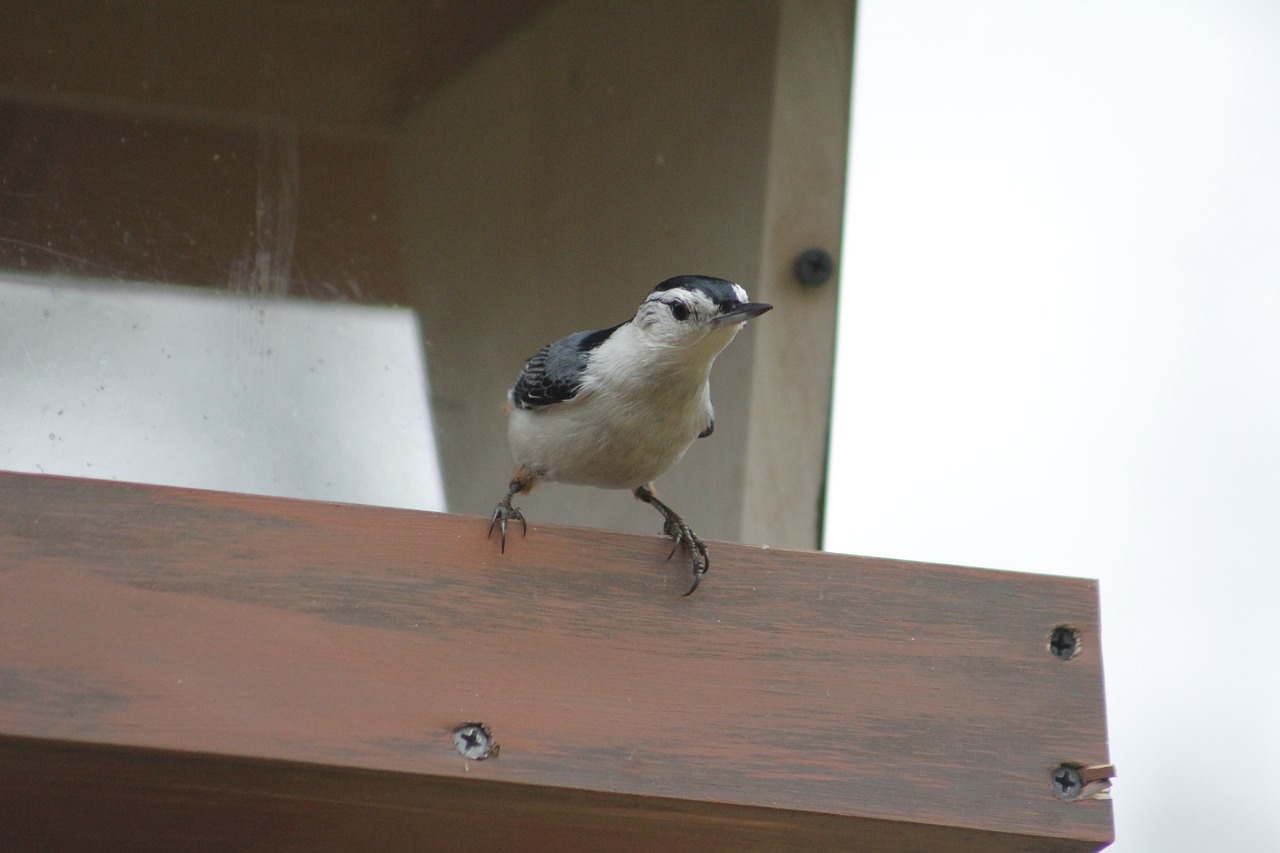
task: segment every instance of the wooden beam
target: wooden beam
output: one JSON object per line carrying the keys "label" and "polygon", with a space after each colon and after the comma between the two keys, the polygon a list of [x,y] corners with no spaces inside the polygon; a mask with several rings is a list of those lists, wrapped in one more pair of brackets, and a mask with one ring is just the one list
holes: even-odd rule
{"label": "wooden beam", "polygon": [[[791,548],[814,548],[821,545],[822,509],[833,380],[843,216],[849,141],[855,4],[850,0],[784,0],[778,4],[778,39],[775,59],[765,189],[765,218],[760,240],[760,287],[751,294],[776,307],[767,320],[753,325],[752,360],[740,532],[741,541]],[[801,284],[793,270],[798,256],[812,248],[826,252],[833,266],[828,280],[820,284]]]}
{"label": "wooden beam", "polygon": [[[480,518],[26,475],[0,474],[0,847],[7,849],[188,849],[265,845],[276,848],[648,850],[721,849],[1099,850],[1113,837],[1110,801],[1056,797],[1050,775],[1056,766],[1107,764],[1096,584],[1092,581],[712,543],[712,570],[692,598],[679,597],[689,578],[662,538],[534,524],[500,554]],[[485,722],[502,748],[497,757],[472,762],[455,750],[453,729],[468,720]],[[1062,624],[1079,633],[1079,654],[1065,661],[1051,653],[1049,635]]]}

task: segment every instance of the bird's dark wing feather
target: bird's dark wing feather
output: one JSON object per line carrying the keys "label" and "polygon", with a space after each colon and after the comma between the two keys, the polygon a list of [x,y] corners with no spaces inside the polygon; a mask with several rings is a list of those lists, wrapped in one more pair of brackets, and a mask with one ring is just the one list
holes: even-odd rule
{"label": "bird's dark wing feather", "polygon": [[511,391],[511,401],[519,408],[529,410],[540,408],[573,399],[582,388],[582,374],[591,352],[607,339],[621,324],[612,328],[590,332],[578,332],[544,347],[528,360]]}

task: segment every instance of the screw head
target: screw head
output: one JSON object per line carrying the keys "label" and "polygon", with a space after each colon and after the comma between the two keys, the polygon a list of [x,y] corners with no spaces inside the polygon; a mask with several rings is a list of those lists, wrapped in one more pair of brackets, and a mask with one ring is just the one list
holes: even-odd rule
{"label": "screw head", "polygon": [[1081,644],[1079,630],[1069,625],[1059,625],[1052,630],[1048,641],[1049,651],[1057,658],[1064,661],[1070,660],[1078,654]]}
{"label": "screw head", "polygon": [[1051,780],[1056,795],[1060,798],[1066,800],[1073,800],[1079,798],[1083,790],[1083,779],[1078,768],[1067,764],[1061,764],[1052,771]]}
{"label": "screw head", "polygon": [[491,729],[482,722],[466,722],[456,727],[453,731],[453,737],[455,749],[466,758],[478,761],[497,756],[499,752],[499,746],[494,739]]}
{"label": "screw head", "polygon": [[814,247],[805,250],[798,255],[793,264],[793,273],[798,281],[803,284],[813,286],[822,285],[830,279],[835,269],[835,262],[831,255],[824,249]]}

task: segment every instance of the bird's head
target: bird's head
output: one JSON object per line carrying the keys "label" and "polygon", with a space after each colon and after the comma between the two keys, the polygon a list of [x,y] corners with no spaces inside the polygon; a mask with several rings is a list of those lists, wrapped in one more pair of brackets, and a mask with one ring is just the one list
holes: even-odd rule
{"label": "bird's head", "polygon": [[712,357],[729,343],[748,319],[759,316],[773,308],[769,304],[749,302],[746,291],[739,285],[723,279],[696,275],[686,275],[668,279],[656,286],[639,308],[633,322],[640,332],[657,343],[676,348],[709,349]]}

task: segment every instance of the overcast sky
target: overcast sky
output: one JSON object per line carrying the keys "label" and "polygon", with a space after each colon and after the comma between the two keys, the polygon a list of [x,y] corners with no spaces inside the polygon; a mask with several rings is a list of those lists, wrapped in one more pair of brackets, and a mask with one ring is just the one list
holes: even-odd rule
{"label": "overcast sky", "polygon": [[860,0],[855,74],[850,201],[847,212],[832,466],[828,550],[1100,578],[1117,832],[1115,851],[1280,851],[1280,627],[1280,269],[1280,4],[1269,0],[1085,0],[1081,2]]}

